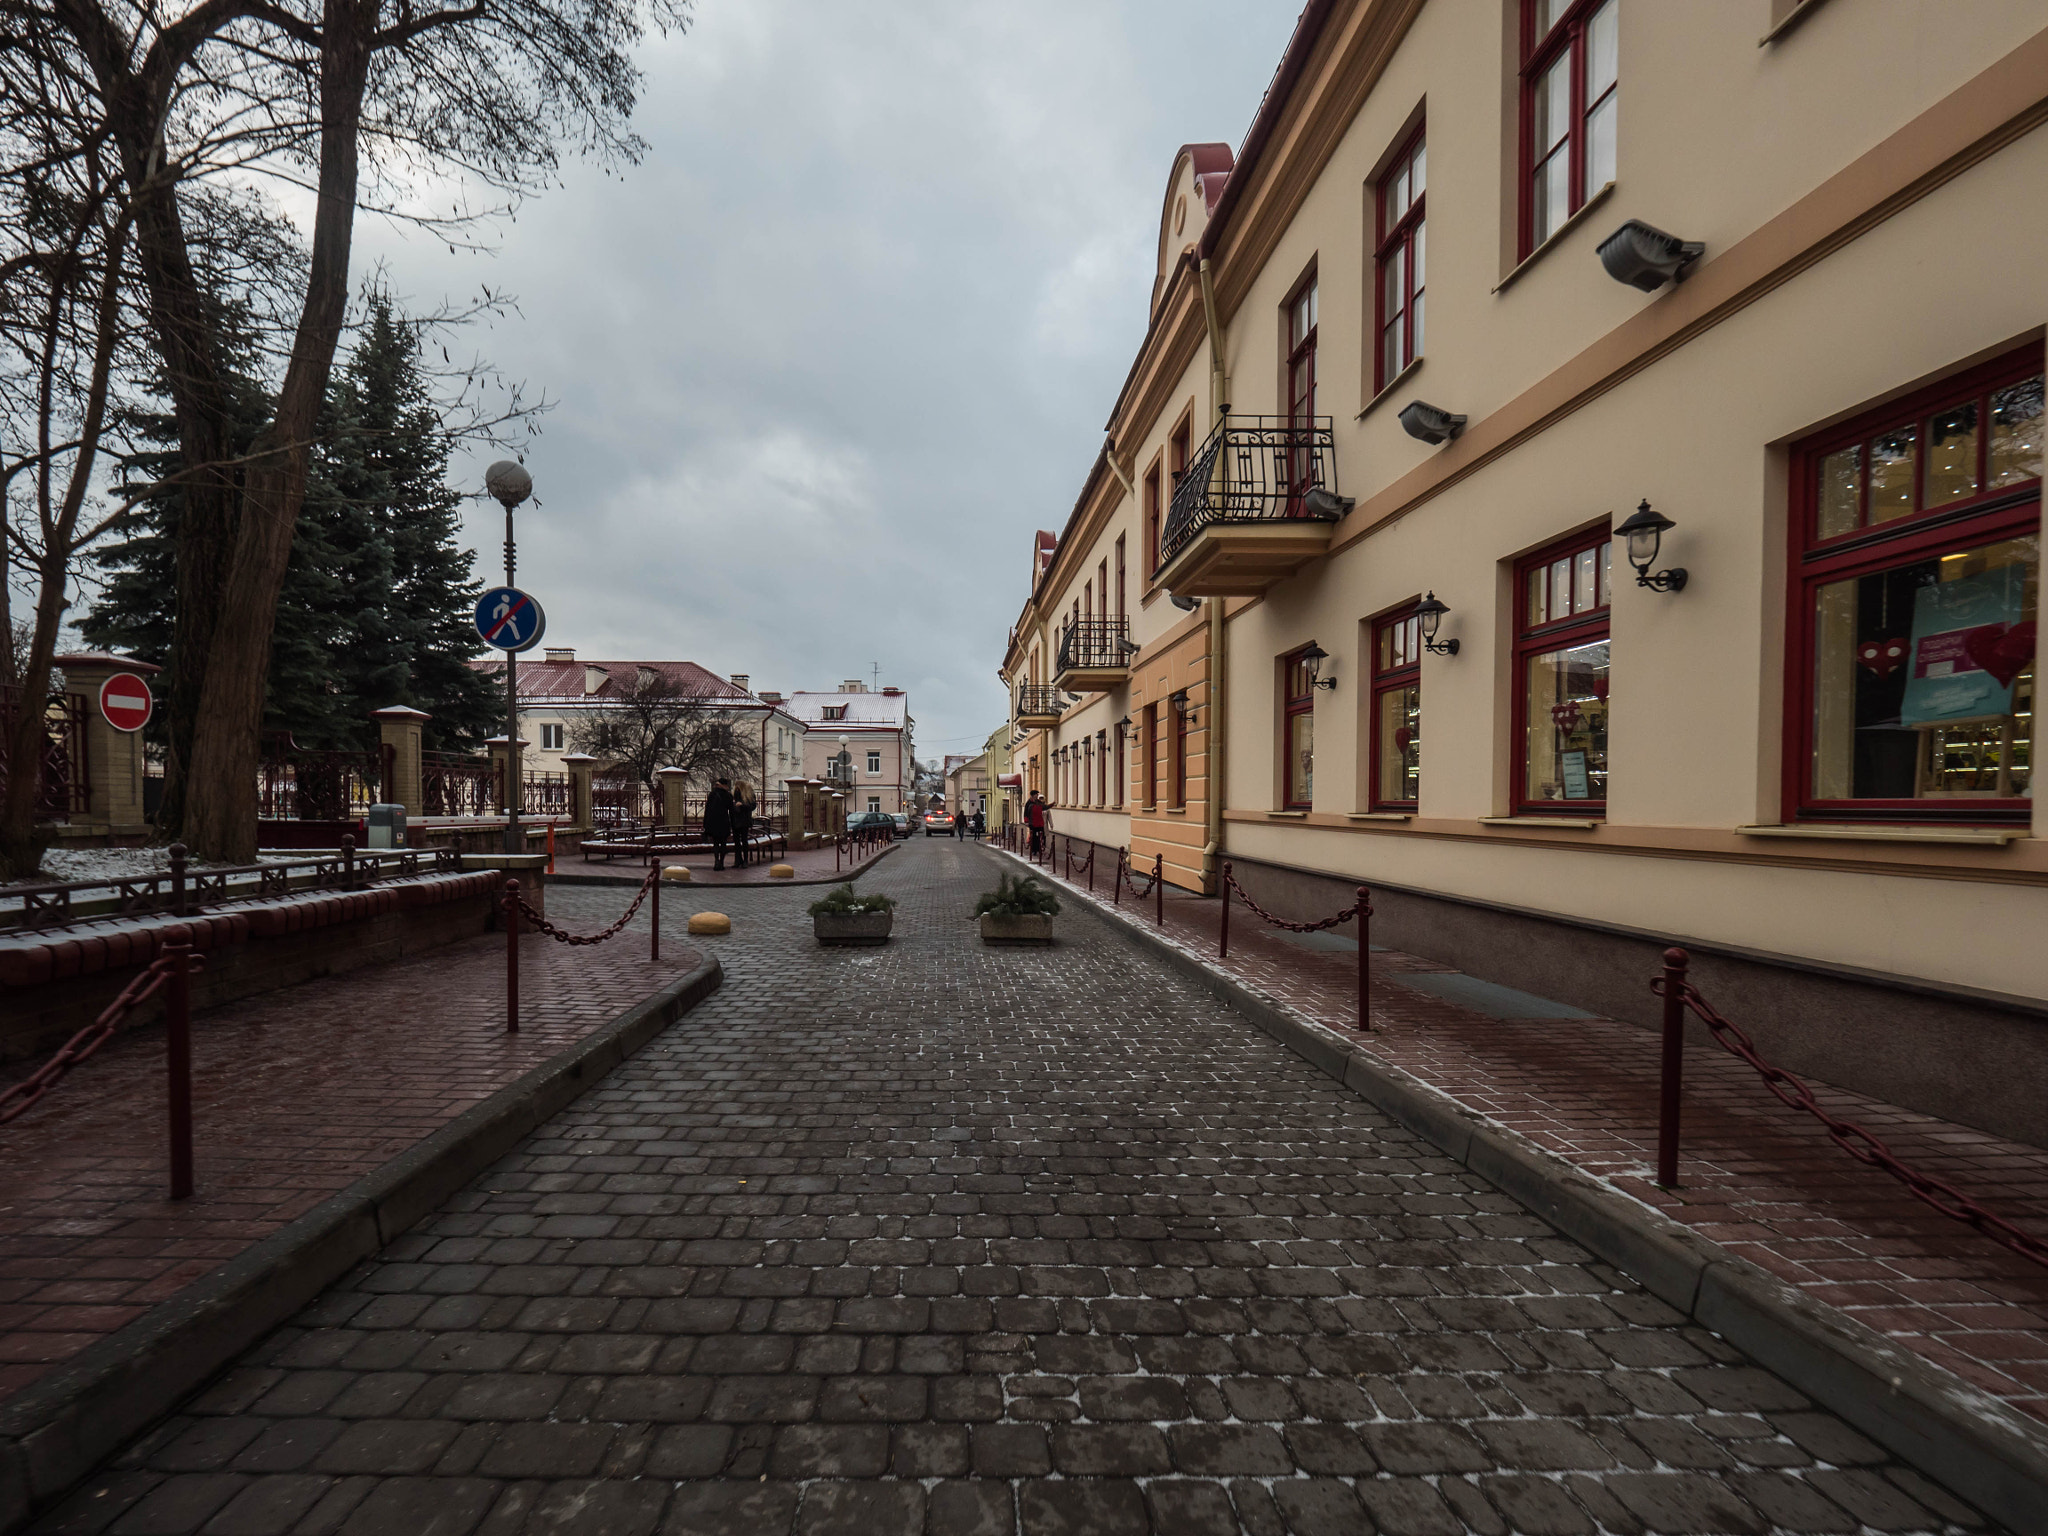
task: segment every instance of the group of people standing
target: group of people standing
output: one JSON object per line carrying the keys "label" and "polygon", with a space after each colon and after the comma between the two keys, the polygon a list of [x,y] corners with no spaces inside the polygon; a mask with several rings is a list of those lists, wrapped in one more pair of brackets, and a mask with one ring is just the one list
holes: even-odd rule
{"label": "group of people standing", "polygon": [[714,870],[724,870],[728,843],[733,844],[732,855],[735,868],[746,866],[757,799],[753,786],[746,780],[735,781],[723,776],[715,778],[707,799],[704,816],[704,833],[713,845]]}

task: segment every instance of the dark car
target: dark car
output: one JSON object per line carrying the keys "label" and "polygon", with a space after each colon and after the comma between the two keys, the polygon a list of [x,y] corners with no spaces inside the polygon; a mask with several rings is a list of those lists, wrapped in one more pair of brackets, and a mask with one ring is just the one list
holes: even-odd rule
{"label": "dark car", "polygon": [[951,813],[941,810],[935,810],[926,814],[922,819],[926,836],[937,834],[951,835],[954,830],[954,819]]}
{"label": "dark car", "polygon": [[913,819],[908,812],[898,812],[892,814],[892,819],[895,829],[895,836],[906,839],[910,837],[915,829]]}
{"label": "dark car", "polygon": [[864,811],[851,814],[847,817],[846,828],[849,833],[870,829],[894,835],[895,820],[889,813],[878,811]]}

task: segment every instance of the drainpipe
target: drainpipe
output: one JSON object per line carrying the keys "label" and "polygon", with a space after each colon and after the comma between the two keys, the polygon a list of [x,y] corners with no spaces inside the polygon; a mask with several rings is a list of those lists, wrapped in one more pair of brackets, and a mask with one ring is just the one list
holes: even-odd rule
{"label": "drainpipe", "polygon": [[1226,631],[1222,597],[1212,596],[1206,600],[1209,612],[1208,787],[1205,810],[1208,840],[1202,851],[1204,860],[1203,881],[1211,894],[1220,893],[1225,792],[1225,719],[1224,650]]}
{"label": "drainpipe", "polygon": [[1212,403],[1219,421],[1229,413],[1230,382],[1225,367],[1224,337],[1214,296],[1210,260],[1205,257],[1200,262],[1198,272],[1210,348],[1210,387]]}
{"label": "drainpipe", "polygon": [[1118,460],[1115,449],[1113,434],[1106,434],[1103,452],[1114,475],[1134,502],[1137,500],[1137,491],[1131,478],[1123,469]]}

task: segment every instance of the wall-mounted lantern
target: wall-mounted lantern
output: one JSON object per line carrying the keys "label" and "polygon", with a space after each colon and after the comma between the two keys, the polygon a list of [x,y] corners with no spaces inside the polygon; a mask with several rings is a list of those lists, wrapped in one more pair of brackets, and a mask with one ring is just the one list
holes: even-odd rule
{"label": "wall-mounted lantern", "polygon": [[1337,684],[1334,676],[1327,678],[1321,676],[1323,663],[1329,659],[1328,654],[1316,642],[1312,641],[1298,654],[1304,665],[1311,689],[1320,688],[1334,690]]}
{"label": "wall-mounted lantern", "polygon": [[1175,714],[1183,717],[1190,728],[1197,723],[1197,706],[1190,700],[1188,689],[1181,689],[1169,694],[1169,703]]}
{"label": "wall-mounted lantern", "polygon": [[1452,656],[1458,655],[1460,643],[1456,637],[1439,643],[1435,638],[1442,619],[1449,611],[1447,605],[1436,599],[1432,589],[1418,605],[1415,614],[1419,621],[1424,648],[1431,653]]}
{"label": "wall-mounted lantern", "polygon": [[1635,513],[1614,531],[1626,541],[1627,558],[1636,571],[1638,585],[1662,592],[1679,592],[1687,585],[1688,573],[1684,568],[1673,568],[1652,574],[1651,567],[1657,559],[1663,533],[1677,525],[1653,509],[1645,498]]}

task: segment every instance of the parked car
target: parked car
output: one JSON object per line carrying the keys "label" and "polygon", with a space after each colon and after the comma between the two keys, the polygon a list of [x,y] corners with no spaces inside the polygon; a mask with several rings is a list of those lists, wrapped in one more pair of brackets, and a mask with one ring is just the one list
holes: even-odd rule
{"label": "parked car", "polygon": [[927,812],[923,819],[924,830],[927,837],[936,834],[952,835],[954,828],[954,818],[950,813],[942,810]]}
{"label": "parked car", "polygon": [[913,820],[910,814],[906,812],[893,813],[892,819],[894,823],[896,836],[905,839],[909,838],[915,830]]}
{"label": "parked car", "polygon": [[895,829],[894,819],[889,813],[878,811],[864,811],[851,814],[847,817],[846,828],[849,833],[858,832],[868,829],[888,832],[893,836]]}

